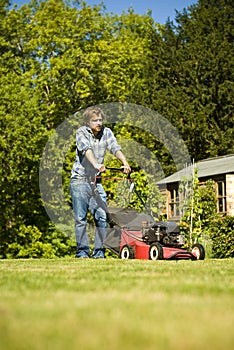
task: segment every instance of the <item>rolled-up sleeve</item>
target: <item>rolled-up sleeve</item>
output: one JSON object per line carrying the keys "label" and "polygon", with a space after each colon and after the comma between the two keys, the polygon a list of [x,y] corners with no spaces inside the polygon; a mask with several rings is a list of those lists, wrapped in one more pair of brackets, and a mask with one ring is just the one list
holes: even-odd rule
{"label": "rolled-up sleeve", "polygon": [[107,128],[106,127],[107,131],[107,148],[111,153],[115,155],[118,150],[121,150],[121,146],[118,143],[111,129]]}
{"label": "rolled-up sleeve", "polygon": [[84,130],[78,130],[76,134],[76,143],[78,151],[80,152],[84,155],[88,149],[92,149],[89,138],[87,137],[87,133],[84,132]]}

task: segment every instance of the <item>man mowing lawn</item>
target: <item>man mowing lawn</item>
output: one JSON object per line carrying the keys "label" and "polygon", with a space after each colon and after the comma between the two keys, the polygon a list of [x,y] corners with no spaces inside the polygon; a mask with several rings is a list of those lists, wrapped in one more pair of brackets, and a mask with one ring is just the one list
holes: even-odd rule
{"label": "man mowing lawn", "polygon": [[121,150],[121,148],[116,139],[111,129],[103,126],[103,119],[104,115],[102,110],[98,107],[90,107],[85,110],[84,115],[85,125],[78,129],[76,135],[76,158],[72,169],[70,186],[75,220],[75,230],[77,246],[76,258],[90,258],[90,249],[87,232],[86,233],[87,215],[89,208],[95,220],[96,226],[94,248],[92,258],[105,258],[103,244],[106,234],[106,213],[104,209],[100,207],[97,201],[97,194],[106,204],[106,194],[99,178],[96,178],[97,173],[102,173],[106,171],[105,165],[103,164],[106,151],[108,150],[120,160],[123,165],[123,173],[128,174],[131,170],[130,166]]}

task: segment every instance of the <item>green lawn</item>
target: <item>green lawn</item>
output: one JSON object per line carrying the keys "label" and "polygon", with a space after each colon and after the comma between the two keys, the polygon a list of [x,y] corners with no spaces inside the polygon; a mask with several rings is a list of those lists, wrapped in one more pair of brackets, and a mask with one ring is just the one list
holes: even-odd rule
{"label": "green lawn", "polygon": [[66,349],[119,350],[137,349],[147,350],[182,349],[193,350],[232,350],[234,345],[234,260],[177,261],[155,261],[110,259],[102,260],[82,259],[63,259],[49,260],[0,260],[0,350]]}

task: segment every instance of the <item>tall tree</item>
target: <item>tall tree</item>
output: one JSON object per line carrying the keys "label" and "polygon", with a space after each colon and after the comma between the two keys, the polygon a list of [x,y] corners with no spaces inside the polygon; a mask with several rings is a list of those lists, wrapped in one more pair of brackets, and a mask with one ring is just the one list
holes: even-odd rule
{"label": "tall tree", "polygon": [[[46,142],[56,127],[71,114],[90,105],[108,102],[129,102],[145,106],[158,111],[174,125],[186,142],[191,155],[197,160],[209,156],[233,152],[233,8],[231,0],[201,0],[186,11],[177,15],[177,26],[171,23],[161,26],[155,24],[150,14],[142,16],[135,14],[132,8],[120,16],[107,14],[103,6],[89,6],[83,1],[66,2],[61,0],[32,0],[29,4],[17,9],[8,9],[9,1],[4,1],[1,9],[0,34],[0,115],[1,131],[0,142],[1,150],[0,154],[1,168],[0,184],[2,209],[0,215],[0,255],[4,256],[9,244],[19,243],[31,226],[34,237],[39,235],[41,241],[48,239],[39,233],[49,233],[51,229],[41,200],[38,181],[38,174],[42,153]],[[140,142],[154,153],[167,167],[167,171],[172,171],[170,156],[158,139],[153,134],[144,132],[144,116],[138,109],[134,128],[129,128],[128,117],[124,126],[116,125],[115,132]],[[146,124],[149,131],[151,119]],[[170,132],[168,126],[164,133]],[[173,143],[173,135],[169,134]]]}
{"label": "tall tree", "polygon": [[234,152],[232,139],[234,127],[233,110],[234,85],[233,81],[234,69],[234,61],[233,57],[234,49],[233,43],[234,31],[234,8],[231,0],[200,0],[197,4],[190,7],[182,13],[177,12],[176,25],[168,21],[162,33],[164,46],[159,55],[157,40],[152,41],[152,48],[154,55],[149,62],[148,80],[152,92],[149,105],[160,112],[170,120],[180,133],[188,146],[191,156],[196,160]]}
{"label": "tall tree", "polygon": [[2,48],[0,60],[1,81],[0,96],[0,117],[2,134],[0,138],[1,150],[1,174],[0,183],[2,198],[2,210],[0,215],[1,229],[0,255],[5,256],[8,245],[20,241],[21,232],[28,232],[24,227],[35,227],[44,232],[50,229],[49,222],[44,210],[40,196],[38,176],[42,152],[48,138],[56,127],[71,114],[89,105],[105,102],[127,100],[130,88],[142,82],[137,78],[141,73],[144,39],[142,32],[146,23],[153,20],[147,16],[142,17],[131,12],[120,17],[106,15],[99,6],[77,5],[73,7],[60,0],[33,1],[28,5],[22,6],[19,10],[13,9],[5,12],[1,24],[1,42]]}

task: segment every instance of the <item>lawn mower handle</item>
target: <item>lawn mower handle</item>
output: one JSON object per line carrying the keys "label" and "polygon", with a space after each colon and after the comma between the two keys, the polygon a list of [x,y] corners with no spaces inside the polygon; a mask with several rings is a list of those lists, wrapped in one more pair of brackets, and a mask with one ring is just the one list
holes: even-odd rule
{"label": "lawn mower handle", "polygon": [[[141,197],[141,196],[139,192],[134,185],[134,190],[137,196],[146,210],[149,215],[153,218],[152,212],[147,208],[146,204]],[[105,168],[108,170],[119,171],[123,171],[123,168],[107,167]],[[134,184],[132,179],[131,179],[130,175],[132,171],[131,172],[127,174],[127,179],[131,181],[132,184]],[[134,168],[139,171],[139,167],[138,169]]]}
{"label": "lawn mower handle", "polygon": [[[113,167],[106,167],[107,170],[115,171],[119,171],[124,172],[124,167],[117,168]],[[126,174],[128,179],[132,178],[130,176],[130,175],[132,171],[132,170],[127,174]]]}
{"label": "lawn mower handle", "polygon": [[[123,171],[124,167],[125,166],[121,167],[118,167],[120,168],[114,167],[106,167],[107,170],[119,171]],[[133,171],[139,171],[139,168],[135,167],[136,168],[131,167],[131,172],[130,173]]]}
{"label": "lawn mower handle", "polygon": [[119,167],[121,168],[110,167],[106,167],[107,170],[119,171],[123,171],[123,168]]}

